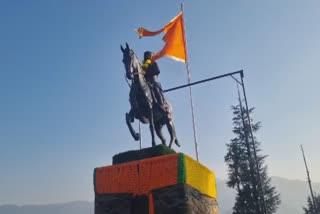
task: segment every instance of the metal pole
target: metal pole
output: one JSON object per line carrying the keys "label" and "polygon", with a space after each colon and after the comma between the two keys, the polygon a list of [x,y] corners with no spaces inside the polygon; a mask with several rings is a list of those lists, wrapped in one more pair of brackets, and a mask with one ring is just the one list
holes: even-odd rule
{"label": "metal pole", "polygon": [[[245,103],[246,108],[246,112],[248,116],[249,128],[250,136],[252,140],[253,146],[255,163],[257,170],[258,180],[259,184],[259,188],[261,192],[262,197],[261,198],[263,204],[262,209],[263,214],[266,214],[267,209],[265,200],[264,196],[264,192],[261,179],[259,168],[259,164],[257,160],[256,148],[255,148],[253,132],[252,133],[251,119],[249,113],[248,105],[245,88],[243,78],[244,77],[243,70],[239,70],[239,71],[229,73],[221,75],[206,79],[198,81],[191,83],[189,78],[189,83],[184,85],[179,86],[164,90],[164,92],[168,92],[188,87],[191,89],[191,86],[210,81],[222,78],[229,76],[233,77],[233,75],[238,74],[240,74],[241,79],[241,83],[237,81],[242,87]],[[188,65],[187,67],[187,72],[188,70]],[[192,101],[192,97],[191,95],[191,99]]]}
{"label": "metal pole", "polygon": [[[192,96],[192,89],[190,83],[191,85],[191,77],[189,67],[187,51],[187,49],[185,46],[185,54],[187,59],[186,60],[186,68],[188,77],[189,91],[190,100],[192,116],[193,132],[195,146],[196,158],[198,162],[199,160],[198,149],[198,145],[196,132],[196,128],[194,114],[194,108]],[[187,47],[187,45],[185,36],[185,32],[183,32],[184,42]],[[181,3],[181,7],[182,17],[183,15],[183,3]],[[184,26],[184,23],[183,24]]]}
{"label": "metal pole", "polygon": [[141,123],[139,119],[139,133],[140,137],[139,142],[140,151],[142,148],[142,140],[141,127]]}
{"label": "metal pole", "polygon": [[[197,161],[199,161],[198,146],[198,144],[196,132],[196,126],[195,124],[194,109],[192,95],[192,90],[191,86],[189,86],[189,90],[190,100],[192,116],[193,132],[195,147],[196,157]],[[186,65],[188,76],[188,81],[189,85],[191,83],[191,79],[190,74],[188,63],[186,63]]]}
{"label": "metal pole", "polygon": [[229,76],[231,76],[237,74],[242,74],[240,73],[244,71],[243,70],[239,70],[239,71],[229,73],[213,77],[202,80],[187,84],[179,86],[164,90],[164,92],[168,92],[180,89],[191,86],[206,82],[222,78]]}
{"label": "metal pole", "polygon": [[302,152],[305,165],[306,169],[308,182],[311,194],[312,201],[313,205],[312,209],[314,210],[314,214],[318,214],[316,212],[316,205],[314,196],[312,188],[310,176],[307,164],[305,157],[304,151],[302,145],[300,145],[301,147]]}
{"label": "metal pole", "polygon": [[254,155],[257,171],[259,186],[261,192],[262,200],[262,213],[265,214],[267,213],[267,209],[265,200],[264,195],[263,185],[262,183],[259,169],[260,169],[257,157],[256,151],[254,138],[252,129],[251,120],[249,113],[249,111],[246,94],[245,87],[243,79],[244,76],[243,71],[240,74],[242,87],[243,91],[244,99],[245,101],[246,111],[248,118],[249,127],[250,135],[252,140]]}
{"label": "metal pole", "polygon": [[[258,195],[257,189],[256,186],[256,182],[254,176],[254,164],[252,161],[252,155],[250,147],[249,138],[246,130],[246,126],[243,109],[241,96],[240,93],[239,88],[239,84],[237,84],[238,97],[240,109],[241,116],[243,127],[244,134],[248,158],[249,160],[249,167],[251,176],[251,180],[253,187],[253,194],[252,198],[254,206],[255,206],[257,203],[259,207],[258,214],[260,211],[260,205],[257,199]],[[241,86],[241,83],[240,84]]]}

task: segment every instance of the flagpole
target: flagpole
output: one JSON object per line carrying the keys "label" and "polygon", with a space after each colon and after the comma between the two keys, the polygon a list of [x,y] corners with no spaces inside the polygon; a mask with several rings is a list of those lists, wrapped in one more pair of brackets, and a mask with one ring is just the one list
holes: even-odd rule
{"label": "flagpole", "polygon": [[[197,161],[199,162],[198,145],[197,137],[196,133],[196,129],[194,113],[194,108],[192,96],[192,88],[193,87],[189,86],[189,93],[191,108],[192,116],[193,132],[195,148],[196,156]],[[187,51],[187,49],[185,46],[186,58],[186,68],[188,79],[188,84],[192,83],[191,82],[191,78],[189,66]],[[181,3],[181,7],[182,17],[184,10],[183,3]],[[185,31],[183,34],[185,44],[187,47],[187,40],[186,42]],[[185,29],[185,26],[183,22],[184,27]]]}

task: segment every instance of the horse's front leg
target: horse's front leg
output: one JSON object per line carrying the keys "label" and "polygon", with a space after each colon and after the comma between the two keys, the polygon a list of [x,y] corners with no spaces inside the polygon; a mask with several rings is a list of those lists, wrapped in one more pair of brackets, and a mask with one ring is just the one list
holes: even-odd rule
{"label": "horse's front leg", "polygon": [[159,122],[155,122],[155,130],[158,137],[160,138],[163,145],[166,145],[166,140],[164,136],[163,137],[162,128],[163,125]]}
{"label": "horse's front leg", "polygon": [[177,138],[175,128],[173,122],[173,120],[168,120],[166,126],[167,124],[167,126],[170,136],[171,140],[170,138],[169,148],[171,148],[173,141],[179,148],[180,146],[180,145]]}
{"label": "horse's front leg", "polygon": [[150,129],[152,140],[152,146],[155,146],[156,144],[155,140],[155,136],[154,131],[155,131],[154,126],[154,120],[153,109],[151,108],[149,108],[149,121]]}
{"label": "horse's front leg", "polygon": [[129,113],[126,113],[126,123],[132,136],[136,142],[137,141],[140,140],[140,136],[141,137],[139,133],[136,133],[132,126],[132,124],[131,124],[134,120],[134,112],[132,108]]}

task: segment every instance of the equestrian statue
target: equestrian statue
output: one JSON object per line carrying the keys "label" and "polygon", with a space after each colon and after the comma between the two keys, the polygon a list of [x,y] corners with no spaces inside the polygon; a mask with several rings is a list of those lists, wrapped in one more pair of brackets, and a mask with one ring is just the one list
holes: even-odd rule
{"label": "equestrian statue", "polygon": [[134,119],[138,119],[144,124],[149,124],[152,140],[152,146],[156,146],[154,131],[160,139],[162,144],[166,145],[166,140],[162,133],[162,129],[163,125],[166,125],[171,138],[170,140],[169,147],[171,148],[173,142],[180,148],[176,134],[173,121],[173,113],[171,105],[165,98],[160,83],[156,80],[160,72],[159,68],[156,62],[152,60],[152,52],[148,51],[144,52],[144,59],[141,64],[138,58],[135,54],[133,50],[132,51],[126,42],[126,48],[120,47],[123,54],[123,58],[122,62],[124,63],[126,74],[126,79],[131,80],[129,98],[131,108],[128,114],[126,112],[126,122],[131,134],[136,141],[140,140],[140,134],[135,131],[132,126]]}

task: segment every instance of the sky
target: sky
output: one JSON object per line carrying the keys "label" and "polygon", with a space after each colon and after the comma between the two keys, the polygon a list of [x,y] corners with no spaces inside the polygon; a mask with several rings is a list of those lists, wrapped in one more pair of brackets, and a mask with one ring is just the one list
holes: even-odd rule
{"label": "sky", "polygon": [[[87,1],[69,0],[44,1],[36,0],[29,1],[1,0],[0,8],[0,204],[42,204],[81,200],[93,200],[93,168],[110,164],[114,154],[139,148],[139,144],[133,140],[125,124],[125,113],[129,111],[128,93],[129,89],[125,81],[120,46],[127,42],[141,60],[145,50],[158,51],[163,47],[162,36],[139,39],[133,29],[142,26],[150,30],[158,30],[180,12],[180,1],[167,0],[111,1]],[[306,180],[306,175],[299,144],[304,146],[311,177],[314,182],[320,182],[319,164],[320,112],[320,22],[320,1],[279,0],[259,1],[250,0],[234,1],[203,0],[199,1],[184,1],[184,14],[191,78],[195,81],[243,69],[249,106],[257,108],[252,116],[255,121],[261,121],[262,127],[257,134],[264,154],[268,155],[266,160],[269,175],[292,179]],[[224,159],[226,144],[233,138],[231,105],[237,104],[236,82],[229,77],[193,87],[193,94],[200,160],[205,165],[215,172],[217,178],[226,179],[227,171]],[[165,94],[174,109],[175,125],[181,148],[173,148],[195,158],[188,88]],[[157,61],[161,71],[159,79],[164,89],[187,83],[185,64],[166,58],[162,58]],[[148,126],[142,126],[142,147],[151,146]]]}

